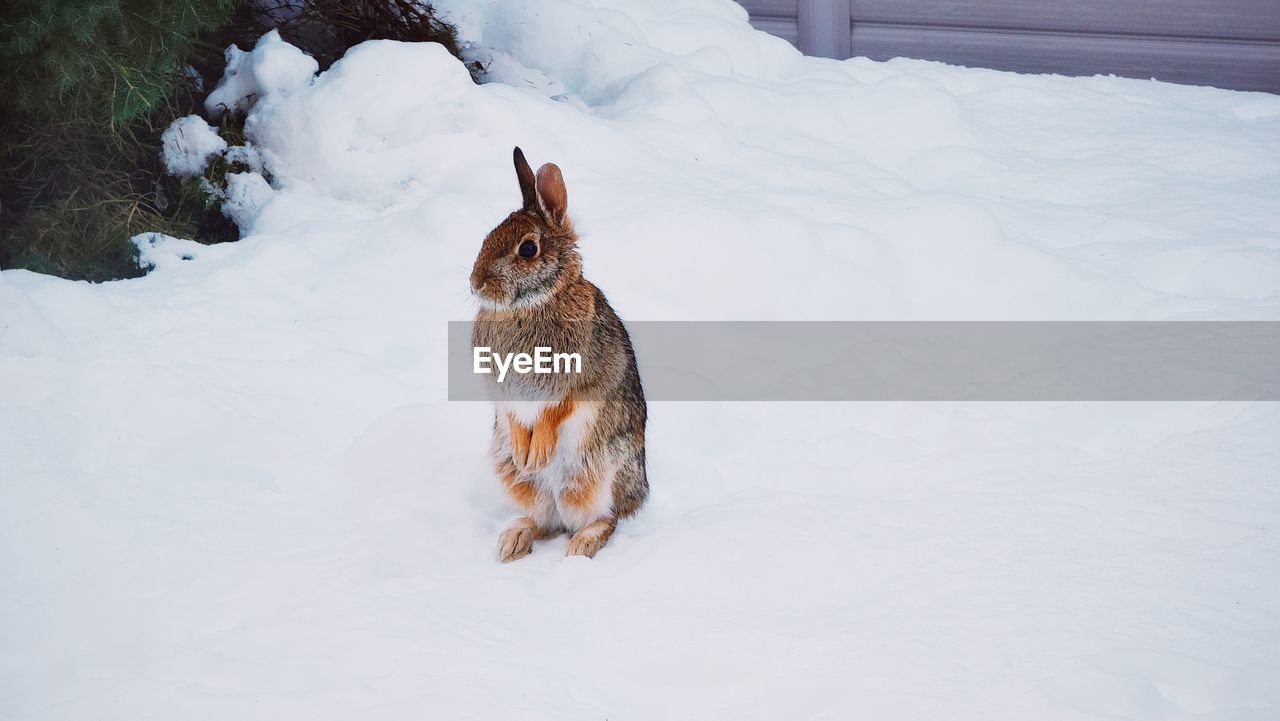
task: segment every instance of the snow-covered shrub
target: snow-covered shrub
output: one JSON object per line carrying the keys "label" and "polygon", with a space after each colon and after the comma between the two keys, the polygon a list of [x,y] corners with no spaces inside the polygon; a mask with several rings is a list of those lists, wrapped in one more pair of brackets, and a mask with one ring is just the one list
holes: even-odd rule
{"label": "snow-covered shrub", "polygon": [[0,28],[0,216],[0,268],[18,267],[80,279],[102,280],[139,275],[129,237],[148,229],[189,236],[197,231],[199,211],[167,197],[174,184],[166,180],[160,156],[160,132],[173,118],[189,113],[196,89],[184,71],[184,60],[197,46],[197,37],[223,23],[236,3],[231,0],[70,0],[55,3],[38,0],[7,2]]}
{"label": "snow-covered shrub", "polygon": [[[250,148],[218,155],[219,134],[230,147],[241,146],[242,114],[226,113],[216,134],[200,131],[192,119],[162,138],[175,119],[204,110],[203,97],[227,69],[223,48],[266,43],[268,54],[279,54],[291,62],[252,63],[238,83],[224,84],[212,106],[244,110],[256,94],[309,82],[317,67],[326,68],[352,46],[370,38],[439,42],[458,54],[453,28],[439,19],[429,4],[400,0],[343,2],[339,0],[177,0],[171,3],[154,0],[19,0],[7,4],[0,28],[0,197],[0,268],[23,268],[80,279],[105,280],[140,275],[132,236],[149,231],[211,243],[239,238],[237,226],[221,211],[229,184],[238,188],[228,209],[242,224],[259,207],[268,184],[261,158]],[[236,173],[258,173],[257,179],[227,179]],[[280,33],[261,38],[278,25]],[[229,55],[251,56],[234,48]]]}
{"label": "snow-covered shrub", "polygon": [[191,177],[202,173],[212,157],[226,150],[227,143],[212,126],[196,115],[188,115],[174,121],[162,134],[162,149],[165,166],[169,173],[178,177]]}
{"label": "snow-covered shrub", "polygon": [[242,116],[225,113],[216,129],[198,116],[181,117],[165,130],[164,161],[168,172],[178,184],[181,201],[200,208],[204,214],[197,240],[208,243],[237,240],[248,228],[249,223],[272,194],[264,162],[257,148],[244,139]]}
{"label": "snow-covered shrub", "polygon": [[257,148],[244,139],[245,113],[260,99],[289,95],[311,84],[318,67],[315,60],[281,38],[278,31],[272,30],[260,36],[251,51],[246,52],[233,45],[226,49],[226,66],[222,77],[203,103],[207,113],[218,120],[220,128],[216,129],[199,116],[194,115],[178,119],[164,131],[164,158],[169,174],[181,180],[185,195],[196,200],[206,209],[220,214],[226,240],[238,238],[249,226],[273,193],[264,161]]}

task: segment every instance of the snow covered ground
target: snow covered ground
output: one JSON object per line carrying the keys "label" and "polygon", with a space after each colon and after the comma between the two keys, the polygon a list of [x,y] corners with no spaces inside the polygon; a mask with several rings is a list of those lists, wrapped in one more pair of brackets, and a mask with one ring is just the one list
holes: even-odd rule
{"label": "snow covered ground", "polygon": [[566,538],[541,542],[530,557],[506,566],[495,561],[496,536],[512,514],[486,464],[490,408],[446,401],[445,322],[472,316],[466,276],[484,233],[518,204],[510,148],[563,169],[588,271],[626,319],[1280,319],[1280,97],[1112,78],[1033,77],[920,62],[804,59],[782,41],[750,30],[740,8],[724,0],[446,3],[494,82],[479,86],[438,46],[367,42],[313,82],[296,82],[308,65],[278,45],[240,65],[270,79],[248,122],[274,183],[238,210],[254,232],[242,242],[210,247],[162,237],[139,239],[154,272],[140,279],[91,286],[14,270],[0,274],[0,719],[189,719],[1200,719],[1259,721],[1280,718],[1280,414],[1277,403],[1023,404],[653,404],[649,439],[651,504],[593,560],[562,558]]}

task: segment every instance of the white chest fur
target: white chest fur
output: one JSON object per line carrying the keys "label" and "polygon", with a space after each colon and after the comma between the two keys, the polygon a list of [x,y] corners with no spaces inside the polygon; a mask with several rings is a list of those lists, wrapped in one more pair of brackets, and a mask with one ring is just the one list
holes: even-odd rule
{"label": "white chest fur", "polygon": [[[612,513],[612,469],[587,468],[588,459],[584,457],[583,446],[592,431],[597,413],[596,403],[580,402],[558,428],[555,449],[547,465],[533,474],[533,481],[540,491],[538,509],[534,512],[550,525],[561,525],[573,531]],[[507,415],[526,428],[532,429],[548,403],[531,401],[498,401],[496,405],[499,416]],[[565,504],[561,499],[564,492],[577,487],[584,470],[590,472],[595,478],[596,492],[587,506]]]}
{"label": "white chest fur", "polygon": [[510,416],[526,428],[531,429],[543,411],[550,403],[542,401],[506,401],[500,400],[495,402],[498,417]]}

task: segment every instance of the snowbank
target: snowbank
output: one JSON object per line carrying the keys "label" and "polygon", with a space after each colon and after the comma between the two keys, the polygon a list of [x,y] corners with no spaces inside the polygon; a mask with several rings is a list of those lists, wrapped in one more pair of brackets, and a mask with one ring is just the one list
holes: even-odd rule
{"label": "snowbank", "polygon": [[1280,109],[1274,97],[1111,78],[1033,77],[925,63],[814,60],[751,28],[732,2],[446,2],[476,56],[499,57],[502,82],[479,86],[438,46],[367,42],[312,82],[303,62],[272,40],[292,82],[256,84],[247,130],[275,190],[247,180],[243,213],[254,233],[242,242],[197,248],[163,236],[140,240],[154,272],[140,279],[94,286],[9,270],[0,275],[0,510],[0,716],[7,718],[531,718],[1265,719],[1280,713],[1280,540],[1280,409],[1274,404],[653,404],[649,452],[653,502],[592,561],[562,558],[565,538],[541,542],[529,558],[505,567],[493,560],[496,535],[511,516],[485,463],[490,408],[445,402],[445,322],[472,316],[466,278],[483,234],[518,203],[510,147],[563,168],[588,272],[626,319],[1280,319]]}
{"label": "snowbank", "polygon": [[190,115],[176,120],[166,128],[161,137],[163,158],[168,173],[181,177],[190,177],[202,174],[210,159],[228,149],[226,141],[218,135],[217,131],[200,117],[195,115]]}
{"label": "snowbank", "polygon": [[227,184],[222,205],[222,212],[234,221],[242,231],[251,231],[254,220],[274,195],[274,191],[269,184],[260,174],[253,172],[237,172],[228,174],[226,178]]}
{"label": "snowbank", "polygon": [[318,70],[318,63],[299,49],[283,41],[275,29],[261,37],[252,51],[246,53],[234,45],[227,48],[225,52],[227,67],[221,80],[205,100],[205,109],[211,118],[217,119],[225,112],[243,112],[259,98],[269,94],[295,91],[308,84]]}

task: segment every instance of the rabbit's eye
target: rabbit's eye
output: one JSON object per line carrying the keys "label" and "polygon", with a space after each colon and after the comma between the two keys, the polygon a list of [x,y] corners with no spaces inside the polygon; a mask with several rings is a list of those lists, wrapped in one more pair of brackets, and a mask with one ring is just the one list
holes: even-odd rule
{"label": "rabbit's eye", "polygon": [[524,258],[532,258],[537,255],[538,249],[537,242],[530,240],[525,240],[520,245],[518,249],[518,255]]}

